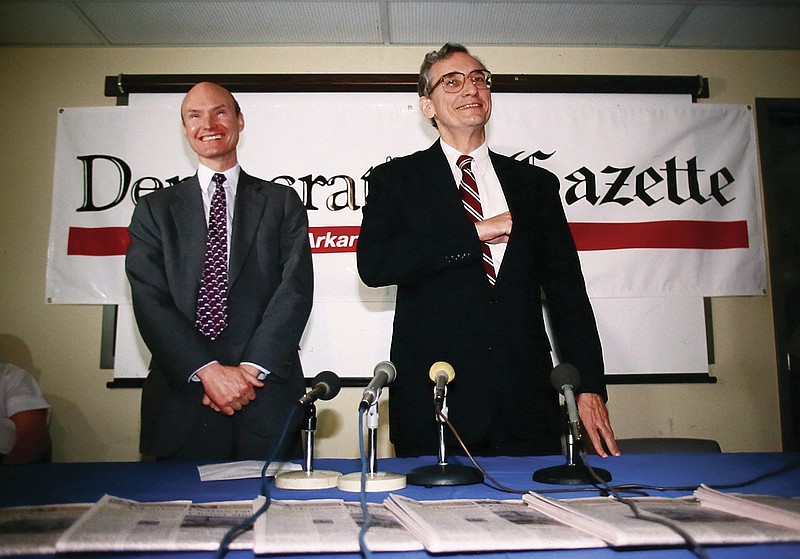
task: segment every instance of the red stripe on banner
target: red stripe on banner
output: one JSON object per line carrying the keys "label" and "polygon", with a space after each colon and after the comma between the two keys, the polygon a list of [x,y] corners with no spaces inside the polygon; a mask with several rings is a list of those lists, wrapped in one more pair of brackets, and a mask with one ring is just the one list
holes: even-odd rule
{"label": "red stripe on banner", "polygon": [[312,253],[344,253],[356,251],[358,237],[360,232],[360,226],[323,226],[321,227],[309,227],[309,238]]}
{"label": "red stripe on banner", "polygon": [[125,255],[130,242],[127,227],[97,227],[93,228],[69,227],[67,254],[71,256],[116,256]]}
{"label": "red stripe on banner", "polygon": [[628,249],[640,248],[645,249],[728,249],[749,247],[747,221],[720,222],[716,221],[677,221],[664,221],[631,223],[569,223],[578,251],[586,251]]}
{"label": "red stripe on banner", "polygon": [[[659,221],[657,222],[595,223],[583,222],[569,223],[578,251],[591,251],[641,248],[646,249],[724,249],[749,248],[747,221],[726,222],[704,221]],[[69,227],[67,254],[71,256],[124,256],[130,243],[127,227],[99,227],[95,228]],[[322,226],[309,228],[309,237],[312,253],[341,253],[356,252],[360,226]]]}

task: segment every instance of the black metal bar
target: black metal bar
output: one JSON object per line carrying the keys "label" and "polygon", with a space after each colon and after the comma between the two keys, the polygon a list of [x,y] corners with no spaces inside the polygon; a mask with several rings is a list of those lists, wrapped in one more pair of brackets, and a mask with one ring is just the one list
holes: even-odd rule
{"label": "black metal bar", "polygon": [[[717,383],[717,378],[704,373],[655,373],[651,374],[610,374],[605,376],[606,385],[649,384],[683,384],[696,383],[713,384]],[[141,388],[144,382],[144,378],[118,378],[106,383],[107,388]],[[373,377],[343,377],[341,381],[341,387],[365,387]],[[306,378],[306,386],[311,387],[313,378]]]}
{"label": "black metal bar", "polygon": [[642,384],[676,384],[699,383],[707,383],[716,384],[717,378],[705,373],[660,373],[638,374],[610,374],[605,376],[606,385]]}
{"label": "black metal bar", "polygon": [[[417,92],[417,74],[120,74],[105,77],[105,97],[119,97],[134,93],[184,93],[199,81],[211,81],[222,85],[233,92]],[[492,90],[496,92],[525,93],[590,93],[599,94],[618,93],[641,94],[689,94],[694,99],[709,97],[708,79],[701,76],[665,76],[494,74]]]}
{"label": "black metal bar", "polygon": [[[106,383],[106,388],[142,388],[145,380],[144,378],[132,377],[120,377]],[[341,387],[366,387],[373,377],[345,377],[340,379]],[[305,382],[307,387],[313,386],[314,378],[306,377]]]}

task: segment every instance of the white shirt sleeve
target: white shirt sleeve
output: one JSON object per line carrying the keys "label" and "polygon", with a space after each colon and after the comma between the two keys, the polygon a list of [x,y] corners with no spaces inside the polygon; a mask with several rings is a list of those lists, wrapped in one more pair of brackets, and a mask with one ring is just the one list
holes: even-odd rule
{"label": "white shirt sleeve", "polygon": [[27,371],[9,363],[0,363],[0,454],[7,454],[13,447],[16,441],[16,428],[10,417],[20,412],[29,410],[50,408],[34,378]]}

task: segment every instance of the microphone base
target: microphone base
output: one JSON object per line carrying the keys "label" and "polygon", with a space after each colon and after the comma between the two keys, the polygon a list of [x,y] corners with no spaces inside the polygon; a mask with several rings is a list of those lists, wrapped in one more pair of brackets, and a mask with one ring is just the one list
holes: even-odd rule
{"label": "microphone base", "polygon": [[482,483],[484,479],[483,475],[478,469],[457,464],[449,464],[445,463],[419,467],[413,469],[407,475],[408,484],[428,487],[437,486],[447,486],[466,485]]}
{"label": "microphone base", "polygon": [[331,488],[336,487],[338,479],[342,474],[339,472],[324,470],[314,470],[309,472],[305,471],[295,471],[279,473],[275,478],[275,487],[279,488],[297,490],[307,490]]}
{"label": "microphone base", "polygon": [[[541,483],[565,485],[591,485],[598,482],[588,471],[583,465],[569,463],[562,465],[549,467],[540,469],[534,472],[532,476],[533,480]],[[612,477],[608,471],[600,468],[592,468],[598,477],[606,482],[611,481]]]}
{"label": "microphone base", "polygon": [[[406,476],[401,474],[386,472],[366,473],[365,486],[365,492],[385,492],[398,490],[406,487]],[[338,479],[338,488],[343,491],[352,492],[361,492],[361,472],[354,472],[343,475]]]}

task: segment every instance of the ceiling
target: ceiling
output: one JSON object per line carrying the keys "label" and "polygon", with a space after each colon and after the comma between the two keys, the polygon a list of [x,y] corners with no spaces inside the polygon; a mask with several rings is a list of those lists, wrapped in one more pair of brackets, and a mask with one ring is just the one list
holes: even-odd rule
{"label": "ceiling", "polygon": [[617,47],[755,49],[800,49],[800,1],[796,0],[583,0],[439,0],[275,0],[269,1],[189,0],[93,0],[1,1],[0,6],[0,46],[66,46],[309,45],[437,45],[452,40],[468,45],[612,46]]}

